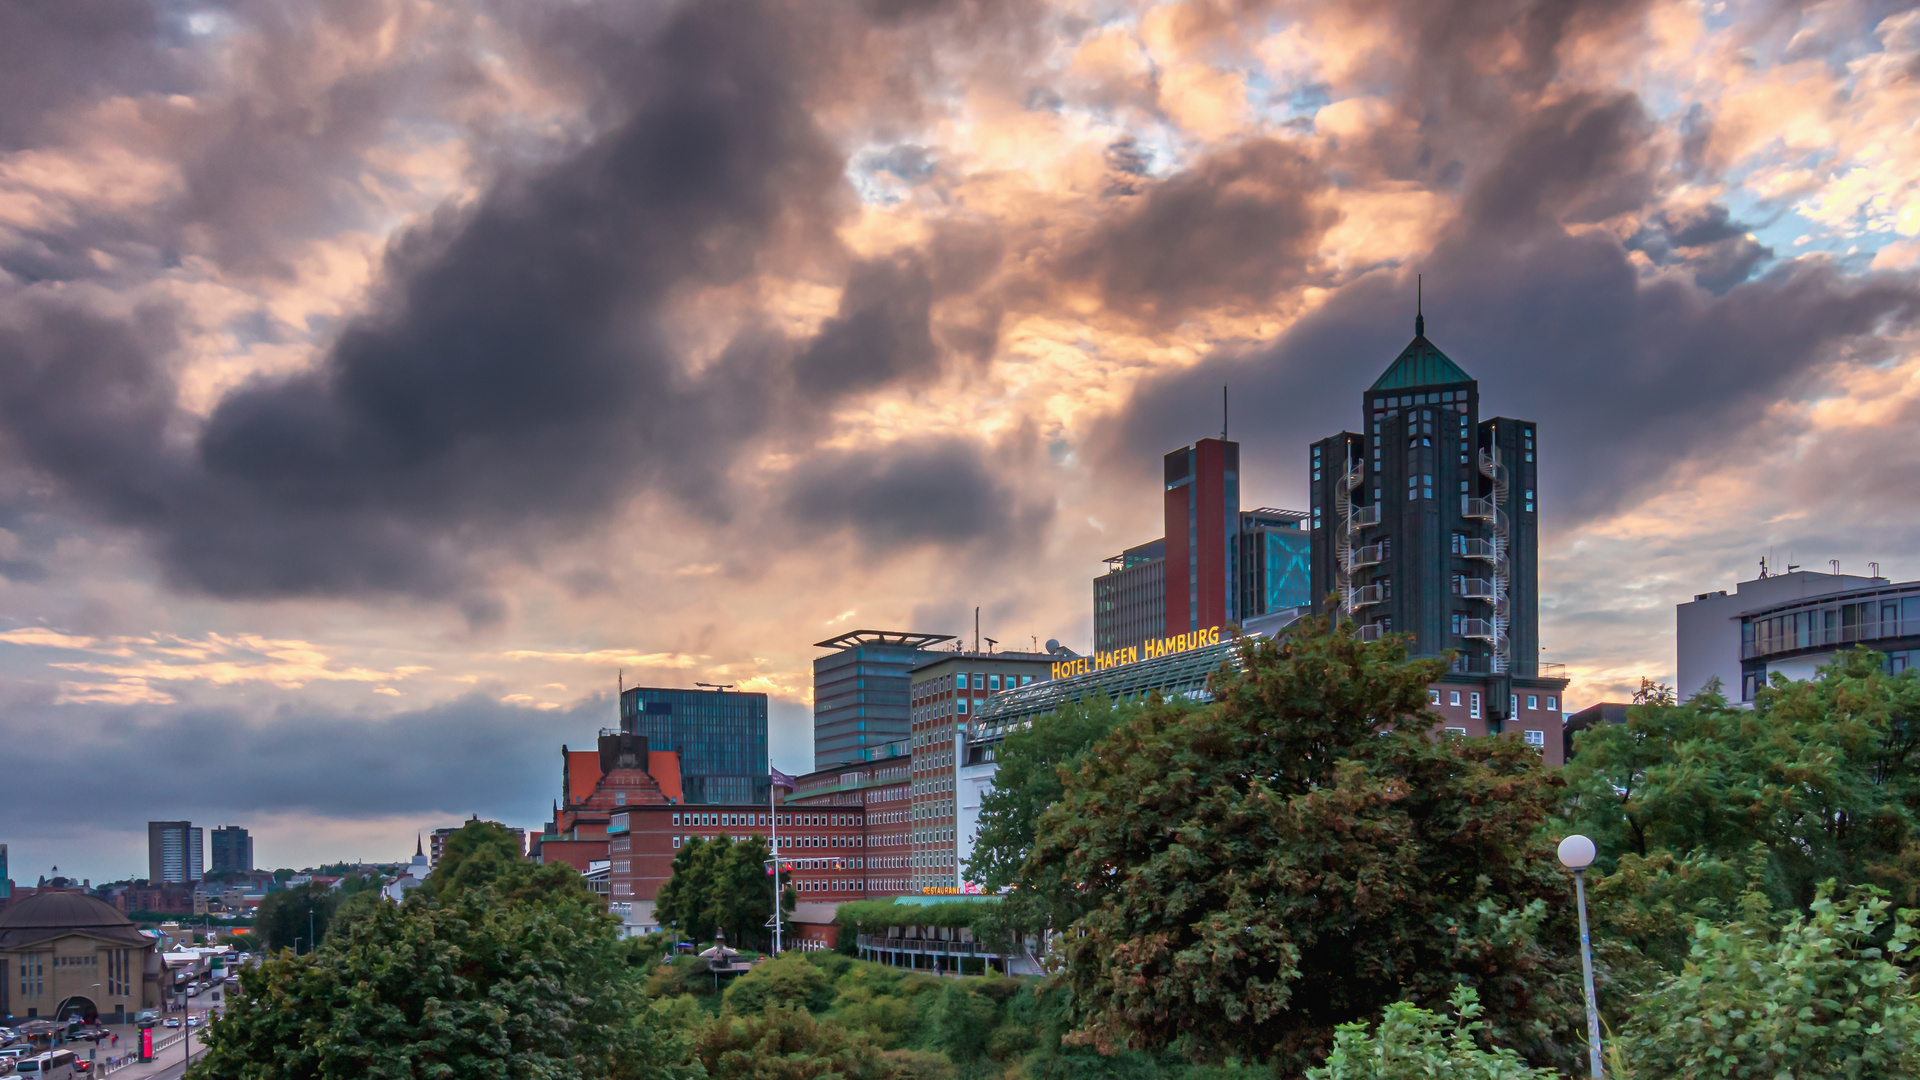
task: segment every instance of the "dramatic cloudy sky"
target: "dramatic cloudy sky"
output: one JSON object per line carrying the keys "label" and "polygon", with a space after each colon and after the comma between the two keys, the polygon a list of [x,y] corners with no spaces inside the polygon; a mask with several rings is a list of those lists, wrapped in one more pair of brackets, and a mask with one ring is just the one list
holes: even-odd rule
{"label": "dramatic cloudy sky", "polygon": [[1430,335],[1480,381],[1489,412],[1538,420],[1543,446],[1543,640],[1583,705],[1672,670],[1672,604],[1776,561],[1914,577],[1920,478],[1920,14],[1875,0],[1184,0],[512,0],[32,0],[0,5],[0,731],[13,876],[142,874],[149,817],[251,825],[266,866],[408,853],[414,831],[477,813],[536,826],[558,787],[558,748],[613,722],[614,682],[728,681],[773,695],[775,763],[808,767],[810,642],[860,626],[959,633],[979,605],[985,632],[1008,644],[1091,637],[1090,582],[1103,556],[1158,535],[1157,455],[1218,430],[1219,387],[1232,384],[1247,505],[1301,506],[1308,441],[1358,423],[1358,394],[1409,337],[1415,273],[1425,274]]}

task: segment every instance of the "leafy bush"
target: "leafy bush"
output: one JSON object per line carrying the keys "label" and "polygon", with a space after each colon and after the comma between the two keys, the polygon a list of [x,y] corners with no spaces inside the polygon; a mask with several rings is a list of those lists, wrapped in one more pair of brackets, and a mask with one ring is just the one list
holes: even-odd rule
{"label": "leafy bush", "polygon": [[727,1009],[741,1015],[757,1015],[772,1007],[820,1012],[826,1009],[834,998],[833,979],[824,969],[808,961],[802,954],[788,954],[777,959],[761,963],[745,974],[735,977],[723,994]]}
{"label": "leafy bush", "polygon": [[1686,967],[1636,1004],[1623,1049],[1636,1080],[1703,1077],[1908,1077],[1920,1075],[1920,1002],[1895,960],[1910,952],[1916,939],[1916,912],[1905,909],[1889,917],[1885,894],[1862,886],[1836,902],[1831,881],[1820,887],[1809,913],[1797,912],[1777,929],[1765,897],[1756,890],[1743,899],[1743,917],[1724,924],[1698,923]]}
{"label": "leafy bush", "polygon": [[1325,1066],[1307,1071],[1310,1080],[1556,1080],[1558,1073],[1531,1068],[1510,1049],[1483,1050],[1475,1038],[1484,1025],[1474,1023],[1483,1012],[1472,989],[1458,987],[1450,999],[1458,1018],[1450,1027],[1444,1017],[1404,1001],[1388,1006],[1378,1027],[1370,1033],[1365,1022],[1341,1024],[1335,1034],[1334,1047]]}

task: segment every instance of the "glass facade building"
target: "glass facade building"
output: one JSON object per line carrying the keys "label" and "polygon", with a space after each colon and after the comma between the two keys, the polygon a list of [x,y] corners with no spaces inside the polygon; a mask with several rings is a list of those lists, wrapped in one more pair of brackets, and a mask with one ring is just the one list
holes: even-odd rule
{"label": "glass facade building", "polygon": [[621,733],[645,736],[650,750],[678,752],[685,803],[757,804],[766,801],[768,792],[768,704],[766,694],[720,690],[635,687],[621,693]]}
{"label": "glass facade building", "polygon": [[814,661],[814,769],[865,761],[889,755],[888,744],[906,742],[911,734],[910,674],[928,646],[952,639],[950,635],[858,630],[815,644],[834,651]]}
{"label": "glass facade building", "polygon": [[1264,508],[1243,513],[1235,544],[1240,571],[1238,579],[1242,593],[1237,611],[1240,622],[1291,609],[1311,606],[1312,534],[1304,526],[1309,516],[1305,512]]}

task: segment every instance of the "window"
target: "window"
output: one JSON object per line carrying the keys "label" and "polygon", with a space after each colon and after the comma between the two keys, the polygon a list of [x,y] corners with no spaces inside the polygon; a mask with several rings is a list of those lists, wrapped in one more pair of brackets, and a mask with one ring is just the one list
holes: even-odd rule
{"label": "window", "polygon": [[672,815],[672,823],[675,827],[681,825],[681,816],[678,812]]}
{"label": "window", "polygon": [[672,839],[672,845],[674,849],[680,849],[682,838],[679,836],[674,836]]}
{"label": "window", "polygon": [[989,675],[989,684],[988,689],[996,691],[1001,688],[1001,677],[997,674]]}
{"label": "window", "polygon": [[1444,728],[1446,735],[1452,738],[1464,738],[1467,734],[1467,729],[1464,727],[1449,726]]}
{"label": "window", "polygon": [[1450,697],[1449,704],[1453,706],[1459,706],[1461,703],[1461,693],[1456,690],[1450,692]]}
{"label": "window", "polygon": [[1470,716],[1477,719],[1482,717],[1482,709],[1481,694],[1478,692],[1470,692]]}
{"label": "window", "polygon": [[1440,701],[1440,695],[1438,690],[1430,690],[1430,703],[1437,705]]}
{"label": "window", "polygon": [[1526,744],[1537,749],[1544,750],[1545,744],[1545,731],[1530,729],[1523,732]]}
{"label": "window", "polygon": [[1509,716],[1515,715],[1519,711],[1518,702],[1518,694],[1510,695],[1509,712]]}
{"label": "window", "polygon": [[1549,696],[1547,699],[1547,709],[1551,711],[1557,711],[1558,709],[1557,697],[1553,696]]}
{"label": "window", "polygon": [[957,711],[961,714],[966,714],[968,711],[968,699],[962,698],[957,700]]}
{"label": "window", "polygon": [[985,676],[981,673],[974,673],[972,677],[972,687],[977,690],[984,688],[984,682]]}
{"label": "window", "polygon": [[1537,695],[1528,695],[1527,702],[1527,708],[1530,710],[1536,710],[1539,708]]}

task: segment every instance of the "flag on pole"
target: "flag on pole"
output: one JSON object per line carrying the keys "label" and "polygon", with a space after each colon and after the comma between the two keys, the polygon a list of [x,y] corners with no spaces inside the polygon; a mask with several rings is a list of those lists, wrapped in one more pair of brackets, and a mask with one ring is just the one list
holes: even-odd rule
{"label": "flag on pole", "polygon": [[796,790],[797,782],[791,777],[785,774],[776,768],[770,768],[772,784],[786,789],[790,791]]}

